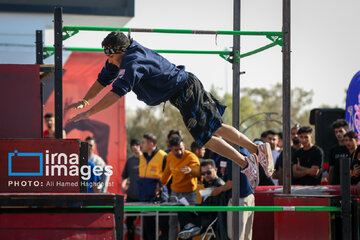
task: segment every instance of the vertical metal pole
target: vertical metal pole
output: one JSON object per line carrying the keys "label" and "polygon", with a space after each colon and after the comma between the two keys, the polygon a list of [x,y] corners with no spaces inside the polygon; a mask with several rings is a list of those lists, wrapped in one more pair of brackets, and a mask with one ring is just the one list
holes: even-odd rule
{"label": "vertical metal pole", "polygon": [[[43,37],[42,30],[36,30],[36,64],[43,64]],[[39,119],[43,119],[43,107],[44,100],[43,98],[44,86],[43,82],[40,82],[40,92],[41,110],[41,118]],[[42,121],[40,122],[41,126],[41,135],[43,139],[43,123]]]}
{"label": "vertical metal pole", "polygon": [[[233,126],[237,129],[239,129],[240,111],[240,35],[233,35],[233,89],[233,114],[232,118]],[[239,206],[240,188],[240,167],[233,162],[232,165],[232,200],[233,206]],[[233,31],[240,31],[241,0],[234,0],[234,8]],[[239,212],[234,210],[232,219],[233,227],[233,239],[239,239]],[[238,150],[239,150],[239,146],[233,146]]]}
{"label": "vertical metal pole", "polygon": [[62,61],[62,7],[56,7],[54,11],[54,37],[55,45],[54,43],[55,53],[55,138],[60,139],[62,138],[63,126],[63,122],[62,99],[62,76],[63,72]]}
{"label": "vertical metal pole", "polygon": [[43,37],[42,30],[36,30],[36,64],[43,64]]}
{"label": "vertical metal pole", "polygon": [[291,172],[290,170],[291,166],[291,162],[290,125],[291,114],[290,110],[291,102],[291,89],[290,66],[290,10],[290,0],[283,0],[283,50],[282,48],[283,56],[283,92],[283,137],[283,165],[284,170],[283,179],[283,194],[291,194]]}
{"label": "vertical metal pole", "polygon": [[350,164],[351,158],[342,158],[340,162],[340,167],[341,173],[340,178],[341,182],[341,205],[342,215],[341,213],[342,219],[342,239],[352,239],[351,236],[352,235],[351,230],[351,190],[350,185],[351,187],[350,176]]}

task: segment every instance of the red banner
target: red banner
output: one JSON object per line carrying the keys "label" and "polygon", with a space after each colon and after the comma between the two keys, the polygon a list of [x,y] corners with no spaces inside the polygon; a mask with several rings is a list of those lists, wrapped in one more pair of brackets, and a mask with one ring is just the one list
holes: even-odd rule
{"label": "red banner", "polygon": [[[109,185],[107,191],[113,193],[120,193],[121,175],[126,159],[126,140],[125,117],[125,101],[122,97],[119,101],[107,109],[85,120],[80,121],[76,123],[68,123],[67,120],[84,110],[70,110],[64,113],[64,120],[63,125],[67,134],[67,138],[77,138],[84,141],[87,136],[92,136],[96,139],[97,147],[97,154],[103,158],[107,164],[113,166],[113,174],[110,178]],[[101,70],[107,57],[102,53],[93,53],[73,52],[68,59],[64,66],[65,73],[63,79],[63,105],[64,107],[83,98],[88,90],[97,79],[98,74]],[[44,113],[50,112],[54,113],[54,96],[53,92],[45,105]],[[108,86],[94,99],[90,103],[87,109],[100,100],[105,94],[111,90],[111,86]]]}

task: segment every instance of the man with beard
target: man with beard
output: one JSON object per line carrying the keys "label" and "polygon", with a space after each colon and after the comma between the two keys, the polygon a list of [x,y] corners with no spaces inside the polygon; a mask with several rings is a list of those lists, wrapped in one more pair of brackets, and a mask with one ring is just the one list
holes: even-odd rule
{"label": "man with beard", "polygon": [[338,143],[330,149],[329,156],[329,169],[328,184],[331,185],[339,185],[340,183],[340,160],[346,157],[348,157],[349,153],[348,150],[345,145],[345,140],[344,135],[347,133],[348,129],[348,124],[346,120],[344,119],[339,119],[335,121],[334,121],[332,125],[333,130],[336,137],[338,141]]}
{"label": "man with beard", "polygon": [[[297,123],[295,126],[291,128],[291,157],[293,158],[295,155],[296,151],[302,147],[299,136],[297,133],[300,128],[300,127]],[[281,152],[279,156],[275,165],[275,171],[272,177],[279,180],[279,185],[282,185],[283,183],[283,152]],[[296,179],[293,178],[293,174],[291,174],[292,178],[292,184],[296,184]]]}
{"label": "man with beard", "polygon": [[[173,137],[169,142],[170,147],[171,151],[168,155],[165,169],[163,174],[160,180],[163,186],[167,184],[172,176],[172,182],[171,187],[172,191],[171,194],[170,201],[175,202],[181,199],[185,198],[187,202],[191,205],[195,205],[197,193],[196,191],[198,178],[200,175],[200,164],[197,156],[193,153],[185,149],[183,141],[180,137]],[[169,226],[172,233],[178,234],[178,220],[177,216],[170,216]]]}

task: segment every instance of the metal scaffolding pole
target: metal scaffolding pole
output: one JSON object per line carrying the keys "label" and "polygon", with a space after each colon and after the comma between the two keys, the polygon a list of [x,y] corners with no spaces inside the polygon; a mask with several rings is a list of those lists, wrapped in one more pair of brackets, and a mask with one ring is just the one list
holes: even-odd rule
{"label": "metal scaffolding pole", "polygon": [[[234,35],[233,38],[233,112],[232,121],[235,128],[239,130],[240,111],[240,35]],[[240,188],[240,167],[234,162],[232,162],[232,202],[233,206],[239,206]],[[241,0],[234,0],[234,6],[233,31],[240,31],[241,7]],[[239,212],[233,212],[233,217],[232,221],[233,225],[233,239],[239,239],[240,234],[239,231]],[[239,146],[233,146],[238,150],[239,150]]]}
{"label": "metal scaffolding pole", "polygon": [[283,179],[283,194],[291,194],[291,170],[290,172],[291,164],[291,138],[290,133],[291,111],[290,113],[291,105],[291,91],[290,68],[290,12],[290,0],[283,0],[283,47],[282,51],[283,55],[283,92],[282,90],[283,98],[283,154],[283,165],[284,170]]}
{"label": "metal scaffolding pole", "polygon": [[62,56],[62,7],[56,7],[54,11],[54,39],[55,45],[54,43],[55,51],[55,83],[54,81],[55,87],[55,138],[62,139],[63,135],[63,123],[62,90],[62,79],[63,75]]}

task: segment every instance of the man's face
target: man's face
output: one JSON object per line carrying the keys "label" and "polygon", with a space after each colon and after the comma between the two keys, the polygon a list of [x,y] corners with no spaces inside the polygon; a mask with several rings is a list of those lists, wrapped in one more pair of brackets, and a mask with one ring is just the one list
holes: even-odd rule
{"label": "man's face", "polygon": [[141,150],[144,152],[148,152],[152,150],[153,146],[151,142],[152,141],[147,140],[146,138],[142,138],[140,148],[141,146]]}
{"label": "man's face", "polygon": [[270,134],[268,134],[265,139],[265,142],[268,142],[270,145],[272,150],[276,150],[275,149],[278,143],[278,135]]}
{"label": "man's face", "polygon": [[216,174],[216,168],[214,168],[210,165],[205,165],[207,166],[202,166],[200,170],[201,170],[201,174],[204,178],[205,181],[210,183],[215,179],[217,175]]}
{"label": "man's face", "polygon": [[171,152],[177,157],[175,158],[182,158],[184,154],[185,147],[183,142],[181,142],[180,145],[176,146],[172,146],[171,148]]}
{"label": "man's face", "polygon": [[300,128],[292,128],[291,131],[291,139],[294,145],[298,145],[300,142],[299,135],[297,133],[299,129]]}
{"label": "man's face", "polygon": [[132,152],[136,155],[140,155],[141,154],[140,145],[135,144],[134,143],[131,147]]}
{"label": "man's face", "polygon": [[55,118],[53,117],[49,117],[51,118],[45,118],[45,123],[48,129],[52,129],[54,126],[55,122]]}
{"label": "man's face", "polygon": [[204,158],[205,154],[205,147],[202,147],[196,151],[198,152],[197,156],[200,158]]}
{"label": "man's face", "polygon": [[95,146],[96,148],[95,143],[95,141],[93,140],[88,140],[87,142],[89,146],[89,155],[93,154],[94,150],[95,152]]}
{"label": "man's face", "polygon": [[345,143],[345,145],[347,149],[353,151],[355,148],[356,150],[357,144],[357,140],[349,137],[350,136],[346,136],[344,137]]}
{"label": "man's face", "polygon": [[344,138],[344,134],[346,134],[346,130],[342,127],[338,128],[335,128],[334,131],[336,137],[339,142],[343,140]]}
{"label": "man's face", "polygon": [[108,62],[112,64],[118,66],[116,67],[120,67],[122,59],[122,56],[125,54],[123,53],[119,54],[112,54],[106,55],[108,59]]}
{"label": "man's face", "polygon": [[309,133],[302,133],[298,136],[300,137],[300,141],[303,146],[303,147],[307,147],[311,145],[312,141],[312,135]]}

